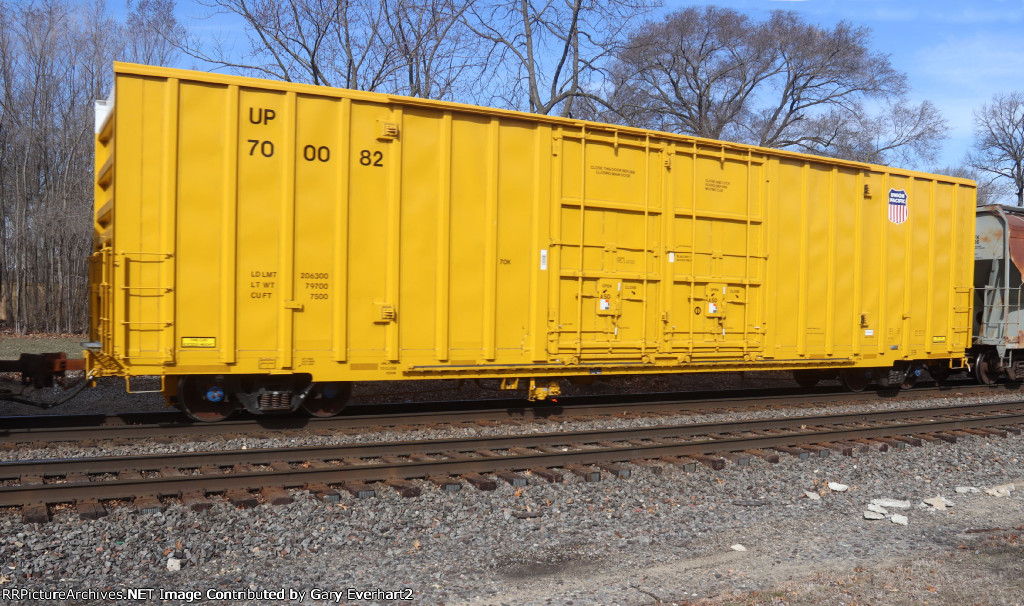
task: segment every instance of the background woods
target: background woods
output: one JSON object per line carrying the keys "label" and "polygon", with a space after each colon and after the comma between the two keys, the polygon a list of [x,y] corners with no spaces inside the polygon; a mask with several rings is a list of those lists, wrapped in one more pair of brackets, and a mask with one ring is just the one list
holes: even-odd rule
{"label": "background woods", "polygon": [[808,22],[794,12],[776,11],[762,21],[730,9],[701,6],[668,13],[651,0],[196,0],[188,6],[204,8],[205,18],[181,22],[175,0],[92,0],[0,1],[0,322],[18,332],[82,332],[87,326],[87,259],[92,249],[93,101],[110,95],[112,60],[221,71],[267,78],[463,102],[614,123],[978,178],[980,202],[1024,200],[1024,93],[1001,93],[975,112],[976,144],[961,165],[938,170],[932,165],[946,135],[946,121],[931,101],[913,101],[906,76],[871,46],[871,31],[846,21],[828,28]]}
{"label": "background woods", "polygon": [[86,260],[91,250],[92,100],[107,95],[115,35],[101,7],[52,2],[28,5],[0,4],[0,193],[0,215],[3,221],[0,237],[0,279],[7,320],[17,331],[33,330],[63,332],[82,329],[86,311]]}

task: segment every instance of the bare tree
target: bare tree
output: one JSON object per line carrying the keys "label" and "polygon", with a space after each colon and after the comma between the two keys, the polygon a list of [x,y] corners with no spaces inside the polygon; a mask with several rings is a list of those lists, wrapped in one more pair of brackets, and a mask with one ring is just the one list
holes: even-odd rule
{"label": "bare tree", "polygon": [[814,111],[834,109],[856,111],[855,103],[865,99],[890,99],[906,93],[906,77],[892,67],[887,56],[871,53],[867,45],[871,30],[842,22],[828,30],[804,22],[793,12],[774,11],[766,26],[766,33],[774,43],[777,56],[778,77],[772,79],[770,90],[765,92],[774,101],[752,111],[752,117],[747,126],[752,140],[761,145],[772,147],[787,147],[796,146],[813,149],[818,142],[818,131],[804,128]]}
{"label": "bare tree", "polygon": [[239,73],[314,84],[444,99],[452,99],[478,82],[483,66],[477,47],[480,41],[472,36],[461,17],[474,0],[231,0],[203,0],[216,13],[233,14],[242,20],[247,35],[248,51],[240,55],[220,41],[211,41],[193,37],[185,39],[179,46],[188,55]]}
{"label": "bare tree", "polygon": [[975,142],[968,160],[970,166],[979,171],[991,175],[996,179],[1008,181],[1012,186],[1017,206],[1024,206],[1024,92],[1016,91],[1011,93],[995,95],[990,104],[986,104],[974,112],[975,132]]}
{"label": "bare tree", "polygon": [[930,169],[930,172],[938,174],[973,180],[977,182],[976,199],[976,204],[980,206],[998,203],[1012,194],[1009,185],[993,175],[987,175],[972,167],[965,160],[962,164],[955,166],[950,166]]}
{"label": "bare tree", "polygon": [[621,50],[613,75],[613,95],[609,102],[616,112],[630,124],[718,139],[739,136],[735,131],[751,103],[751,96],[766,80],[779,72],[776,49],[770,44],[765,25],[754,24],[747,16],[730,9],[707,7],[689,9],[671,14],[662,22],[647,24],[632,36],[628,46]]}
{"label": "bare tree", "polygon": [[124,38],[125,46],[122,57],[126,61],[151,65],[170,66],[179,54],[178,49],[185,40],[186,30],[177,20],[174,14],[176,4],[174,0],[127,0],[128,11],[124,28],[126,34]]}
{"label": "bare tree", "polygon": [[199,0],[216,14],[235,15],[244,23],[248,52],[237,53],[224,42],[189,37],[179,45],[188,55],[235,72],[292,81],[433,98],[490,103],[542,113],[574,114],[573,105],[580,98],[602,99],[593,92],[599,87],[604,67],[625,39],[624,30],[658,0],[336,0]]}
{"label": "bare tree", "polygon": [[390,59],[394,53],[383,42],[380,36],[383,29],[385,8],[383,3],[370,0],[206,0],[199,2],[212,9],[214,14],[230,14],[241,18],[246,32],[249,50],[240,54],[225,45],[222,40],[188,37],[181,43],[181,50],[192,57],[235,71],[282,80],[369,90],[376,90],[393,69]]}
{"label": "bare tree", "polygon": [[115,53],[119,25],[107,17],[102,2],[75,6],[64,0],[42,0],[14,5],[0,3],[0,137],[3,141],[0,160],[0,229],[4,246],[0,277],[11,325],[18,331],[70,332],[84,330],[87,304],[86,262],[91,251],[93,99],[107,94],[111,82],[110,63]]}
{"label": "bare tree", "polygon": [[11,231],[9,217],[14,213],[11,187],[14,174],[12,163],[14,143],[13,130],[14,119],[8,93],[10,83],[13,78],[13,58],[16,52],[11,24],[13,20],[12,9],[5,2],[0,2],[0,94],[4,95],[0,103],[0,322],[6,322],[10,314],[10,274],[8,268],[13,251],[12,241],[14,235]]}
{"label": "bare tree", "polygon": [[574,104],[583,98],[601,104],[602,98],[594,93],[608,61],[624,43],[626,30],[655,4],[647,0],[480,0],[467,9],[464,19],[473,32],[489,44],[489,67],[499,88],[493,92],[493,100],[508,107],[544,114],[557,113],[564,116],[574,116]]}
{"label": "bare tree", "polygon": [[887,103],[876,113],[872,113],[860,103],[834,109],[826,114],[809,118],[804,128],[814,133],[813,142],[795,146],[805,151],[858,161],[879,164],[917,165],[923,162],[934,162],[943,142],[947,137],[947,123],[937,108],[929,100],[915,106],[901,97]]}
{"label": "bare tree", "polygon": [[[892,67],[886,56],[871,52],[867,45],[869,30],[843,22],[830,29],[808,24],[793,12],[777,11],[761,23],[731,9],[705,7],[674,12],[658,23],[647,23],[633,34],[612,68],[606,103],[612,109],[597,113],[601,118],[711,138],[735,140],[769,147],[788,148],[873,162],[932,160],[945,133],[945,121],[932,103],[915,105],[906,100],[906,77]],[[880,107],[875,114],[868,107]]]}
{"label": "bare tree", "polygon": [[473,0],[390,0],[385,16],[388,43],[397,53],[395,59],[397,64],[391,89],[412,96],[436,99],[471,98],[481,85],[481,77],[486,66],[486,57],[481,48],[481,40],[467,27],[463,18],[466,12],[473,4]]}

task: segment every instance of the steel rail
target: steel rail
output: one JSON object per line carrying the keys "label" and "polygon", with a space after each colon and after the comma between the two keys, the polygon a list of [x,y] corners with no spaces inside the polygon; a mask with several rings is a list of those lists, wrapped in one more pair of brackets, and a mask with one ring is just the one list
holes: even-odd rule
{"label": "steel rail", "polygon": [[[445,453],[451,459],[386,461],[338,466],[281,469],[99,481],[8,486],[0,487],[0,506],[12,506],[35,502],[55,503],[80,499],[120,499],[143,495],[173,496],[188,492],[221,492],[226,490],[305,486],[311,484],[419,478],[440,474],[451,475],[585,464],[597,464],[672,456],[688,456],[820,443],[1020,424],[1024,423],[1024,402],[1016,406],[996,405],[961,407],[977,414],[970,418],[958,418],[948,409],[922,409],[910,411],[883,411],[853,415],[798,417],[770,420],[765,424],[747,421],[736,424],[703,424],[703,430],[695,425],[555,434],[527,435],[333,447],[316,447],[318,459],[361,458],[389,455]],[[228,453],[186,453],[184,465],[162,455],[111,458],[135,464],[107,469],[106,474],[126,469],[147,470],[157,466],[184,468],[229,465],[232,458],[222,458],[218,455],[258,455],[238,462],[310,460],[308,456],[292,455],[297,451],[310,452],[310,448],[235,451]],[[3,477],[12,477],[12,472],[46,474],[48,468],[60,467],[57,477],[80,470],[79,462],[91,473],[105,473],[96,467],[108,459],[54,460],[4,464],[0,469]],[[532,448],[551,445],[568,447],[574,450],[530,453],[512,452],[486,457],[475,451],[487,449]],[[800,430],[776,435],[733,436],[720,434],[787,428]],[[636,441],[699,435],[712,437],[699,440],[643,444]],[[839,428],[835,425],[877,422],[884,420],[895,424]],[[604,444],[594,448],[579,448],[597,441]],[[823,429],[813,429],[818,424],[829,425]]]}
{"label": "steel rail", "polygon": [[[377,410],[396,409],[392,412],[350,415],[330,418],[276,417],[238,419],[212,423],[194,423],[174,413],[150,413],[123,415],[79,415],[82,419],[68,418],[81,422],[66,426],[52,426],[53,416],[31,417],[0,417],[0,443],[21,443],[107,439],[215,435],[287,430],[340,430],[483,421],[499,421],[592,415],[621,416],[651,413],[663,414],[714,409],[728,409],[821,404],[840,402],[856,403],[937,397],[947,394],[989,393],[1007,386],[968,386],[915,388],[911,391],[845,392],[810,394],[789,390],[764,396],[748,396],[738,399],[736,395],[682,399],[679,394],[650,394],[651,399],[620,402],[638,396],[560,397],[558,406],[546,403],[535,406],[523,406],[519,400],[482,401],[372,406]],[[606,403],[589,403],[596,399]]]}
{"label": "steel rail", "polygon": [[482,449],[503,449],[516,447],[561,446],[571,443],[587,443],[680,437],[788,428],[801,425],[812,426],[892,421],[963,414],[990,415],[1016,410],[1024,411],[1024,401],[1010,403],[864,412],[835,415],[820,415],[734,421],[589,430],[570,432],[558,432],[370,443],[206,451],[66,459],[50,459],[0,462],[0,478],[15,478],[25,475],[82,472],[98,474],[130,469],[142,471],[173,467],[189,468],[206,465],[265,464],[276,461],[297,461],[351,458],[367,458],[391,455],[434,454]]}

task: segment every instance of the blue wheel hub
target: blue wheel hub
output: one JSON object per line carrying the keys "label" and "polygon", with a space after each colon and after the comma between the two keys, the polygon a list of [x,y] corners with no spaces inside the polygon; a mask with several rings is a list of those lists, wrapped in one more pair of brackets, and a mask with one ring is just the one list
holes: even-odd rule
{"label": "blue wheel hub", "polygon": [[208,401],[218,403],[224,401],[226,395],[224,390],[219,386],[212,386],[207,389],[204,397]]}
{"label": "blue wheel hub", "polygon": [[337,397],[340,393],[339,387],[335,384],[328,384],[323,386],[321,392],[324,398],[333,398]]}

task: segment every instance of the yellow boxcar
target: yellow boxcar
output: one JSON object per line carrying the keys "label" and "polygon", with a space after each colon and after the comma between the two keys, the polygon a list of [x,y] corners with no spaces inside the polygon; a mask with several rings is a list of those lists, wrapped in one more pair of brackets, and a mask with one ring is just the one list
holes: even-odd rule
{"label": "yellow boxcar", "polygon": [[236,399],[255,412],[305,407],[329,415],[352,380],[488,377],[531,379],[531,396],[544,397],[552,378],[593,374],[772,369],[824,369],[856,386],[873,369],[961,365],[970,340],[975,188],[969,180],[618,126],[381,94],[118,63],[112,99],[97,107],[95,245],[92,267],[92,339],[88,365],[96,375],[162,375],[168,397],[195,401],[206,417],[217,418]]}

